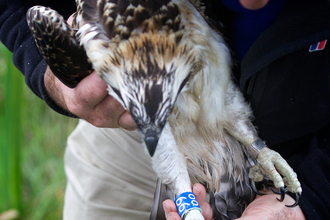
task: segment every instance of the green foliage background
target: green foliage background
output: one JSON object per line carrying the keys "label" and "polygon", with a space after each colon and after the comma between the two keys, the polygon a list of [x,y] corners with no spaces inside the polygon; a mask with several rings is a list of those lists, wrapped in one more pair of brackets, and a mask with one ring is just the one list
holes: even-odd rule
{"label": "green foliage background", "polygon": [[19,219],[26,220],[49,220],[62,219],[62,213],[66,181],[63,164],[63,159],[67,137],[76,126],[77,120],[60,115],[52,110],[40,99],[29,90],[25,84],[23,75],[13,66],[11,55],[3,45],[0,45],[0,217],[1,213],[13,208],[18,210],[20,214]]}

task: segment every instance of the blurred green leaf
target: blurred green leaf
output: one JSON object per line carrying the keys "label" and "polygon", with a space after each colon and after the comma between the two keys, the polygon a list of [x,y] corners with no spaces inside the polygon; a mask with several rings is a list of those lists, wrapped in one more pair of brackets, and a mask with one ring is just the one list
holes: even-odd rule
{"label": "blurred green leaf", "polygon": [[22,108],[23,77],[11,62],[12,54],[7,50],[1,49],[2,56],[3,56],[6,68],[2,77],[4,84],[2,87],[2,101],[4,110],[1,111],[1,142],[0,146],[2,158],[1,171],[1,179],[5,180],[1,186],[1,193],[4,198],[1,203],[1,210],[11,207],[21,211],[21,205],[22,201],[21,196],[21,181],[20,158],[20,152],[22,137],[22,126],[21,122],[22,116],[21,112]]}
{"label": "blurred green leaf", "polygon": [[[66,184],[66,180],[64,171],[63,158],[67,137],[76,126],[77,120],[60,115],[49,108],[45,103],[29,90],[24,83],[24,77],[13,67],[11,55],[4,46],[0,44],[0,213],[13,208],[19,207],[20,215],[20,220],[58,220],[62,219],[62,215],[64,199],[64,192]],[[17,145],[12,148],[12,144]]]}

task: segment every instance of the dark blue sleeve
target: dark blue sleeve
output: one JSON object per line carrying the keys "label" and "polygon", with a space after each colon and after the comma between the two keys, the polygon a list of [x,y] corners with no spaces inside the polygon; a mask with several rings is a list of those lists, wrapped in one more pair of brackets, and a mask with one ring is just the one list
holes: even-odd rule
{"label": "dark blue sleeve", "polygon": [[73,115],[56,105],[50,98],[45,88],[44,81],[44,75],[47,65],[45,61],[40,54],[29,29],[26,20],[26,14],[28,7],[18,0],[0,0],[0,40],[13,54],[13,60],[14,64],[24,75],[26,84],[35,94],[46,102],[52,109],[61,114],[69,116]]}

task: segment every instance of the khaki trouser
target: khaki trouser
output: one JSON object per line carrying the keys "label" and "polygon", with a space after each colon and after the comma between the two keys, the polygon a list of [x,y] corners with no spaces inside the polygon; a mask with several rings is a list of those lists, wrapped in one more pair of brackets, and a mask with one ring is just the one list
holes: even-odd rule
{"label": "khaki trouser", "polygon": [[81,120],[73,133],[69,136],[65,156],[65,169],[68,181],[65,197],[64,213],[63,220],[102,220],[106,219],[119,220],[127,220],[131,219],[138,220],[145,220],[149,218],[156,182],[156,176],[151,166],[151,159],[146,153],[141,144],[141,139],[137,131],[131,132],[121,129],[107,129],[97,128],[82,120]]}

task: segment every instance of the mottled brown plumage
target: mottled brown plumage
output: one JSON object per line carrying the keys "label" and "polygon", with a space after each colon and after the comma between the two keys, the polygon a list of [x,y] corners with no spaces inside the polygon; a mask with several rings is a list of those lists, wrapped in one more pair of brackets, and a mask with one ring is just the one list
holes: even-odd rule
{"label": "mottled brown plumage", "polygon": [[[74,87],[85,77],[92,72],[92,66],[88,61],[84,48],[80,46],[76,36],[77,30],[69,27],[61,15],[60,15],[55,11],[48,8],[40,7],[36,7],[35,10],[30,10],[27,15],[28,24],[32,33],[35,37],[35,41],[38,47],[43,49],[39,50],[54,74],[65,84],[70,87]],[[60,47],[56,45],[61,45]]]}
{"label": "mottled brown plumage", "polygon": [[[88,54],[86,58],[79,61],[87,68],[90,63],[108,85],[109,94],[116,98],[130,113],[139,130],[153,161],[153,168],[162,182],[170,187],[175,195],[191,191],[191,183],[203,182],[210,192],[214,215],[218,219],[230,219],[239,217],[245,208],[254,198],[248,176],[254,181],[261,181],[265,174],[273,181],[276,187],[283,188],[285,183],[289,190],[299,195],[302,190],[294,172],[279,154],[269,149],[259,138],[250,121],[252,112],[237,87],[231,79],[231,63],[230,52],[220,34],[211,28],[213,22],[203,13],[204,5],[198,0],[101,0],[77,0],[77,11],[72,30],[53,10],[38,7],[31,9],[27,16],[32,32],[43,55],[58,77],[69,85],[76,85],[83,76],[69,71],[59,69],[71,62],[77,51]],[[201,214],[194,209],[186,214],[186,219],[202,219]],[[57,39],[65,39],[71,43],[62,45]],[[63,50],[63,46],[68,46],[71,50]],[[71,56],[65,56],[64,53],[72,53]],[[70,78],[76,80],[72,84]],[[280,173],[286,178],[281,178]]]}

